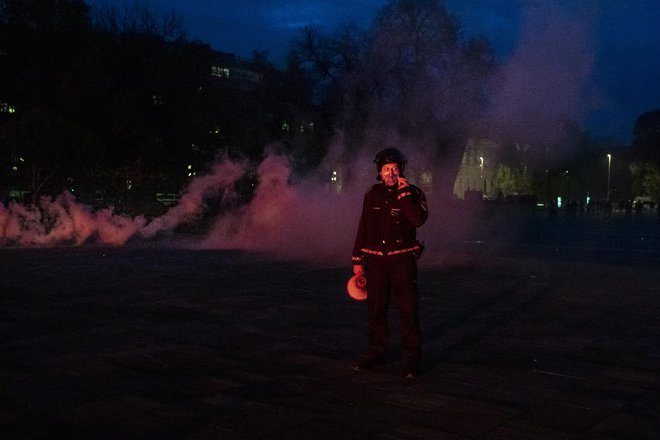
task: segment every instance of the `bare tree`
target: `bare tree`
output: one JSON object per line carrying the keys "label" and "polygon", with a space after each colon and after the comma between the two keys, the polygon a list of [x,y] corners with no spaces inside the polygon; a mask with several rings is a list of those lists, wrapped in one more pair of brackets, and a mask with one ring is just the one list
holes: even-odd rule
{"label": "bare tree", "polygon": [[95,26],[115,34],[136,33],[134,34],[153,35],[160,36],[166,41],[172,41],[185,39],[186,35],[184,31],[182,14],[172,11],[160,14],[151,10],[145,1],[135,0],[132,5],[126,5],[121,8],[107,6],[92,9],[92,21]]}
{"label": "bare tree", "polygon": [[651,161],[660,167],[660,109],[645,112],[636,119],[633,131],[633,146],[637,156],[641,159]]}
{"label": "bare tree", "polygon": [[[495,63],[491,48],[484,37],[463,43],[460,38],[458,21],[447,11],[442,0],[390,0],[379,12],[372,27],[363,35],[344,26],[331,37],[321,36],[317,29],[307,28],[297,40],[293,50],[319,84],[323,84],[326,99],[332,98],[341,104],[334,109],[340,116],[336,118],[337,128],[341,130],[351,152],[365,145],[372,150],[374,146],[390,141],[414,144],[438,161],[445,162],[457,172],[466,137],[487,102],[490,75],[494,72]],[[446,179],[451,180],[454,176],[447,172]]]}
{"label": "bare tree", "polygon": [[489,44],[484,39],[472,41],[464,46],[459,39],[459,24],[439,0],[392,0],[383,9],[377,18],[366,57],[365,68],[371,77],[377,76],[372,113],[375,125],[396,126],[403,138],[411,138],[426,144],[437,144],[438,140],[465,130],[478,113],[485,99],[486,80],[494,63]]}

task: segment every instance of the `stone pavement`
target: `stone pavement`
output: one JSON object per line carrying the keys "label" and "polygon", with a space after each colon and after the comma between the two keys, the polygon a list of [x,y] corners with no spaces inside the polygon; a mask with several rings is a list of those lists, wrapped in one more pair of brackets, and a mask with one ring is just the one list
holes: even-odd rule
{"label": "stone pavement", "polygon": [[349,268],[272,261],[261,256],[229,251],[199,251],[133,246],[115,249],[88,246],[80,248],[36,249],[0,249],[2,288],[0,303],[0,439],[231,439],[660,439],[660,271],[637,266],[546,259],[430,254],[420,272],[422,323],[425,339],[424,375],[413,381],[401,378],[396,364],[398,344],[397,319],[392,309],[392,364],[374,374],[354,373],[350,367],[364,347],[365,304],[351,301],[343,290]]}

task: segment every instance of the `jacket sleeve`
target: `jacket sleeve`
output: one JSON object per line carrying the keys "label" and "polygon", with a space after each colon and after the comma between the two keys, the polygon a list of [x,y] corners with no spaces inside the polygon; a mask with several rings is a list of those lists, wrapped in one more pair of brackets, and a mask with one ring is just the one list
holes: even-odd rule
{"label": "jacket sleeve", "polygon": [[418,227],[422,226],[428,218],[428,209],[425,195],[422,190],[412,185],[398,190],[398,199],[403,213],[408,220],[413,226]]}

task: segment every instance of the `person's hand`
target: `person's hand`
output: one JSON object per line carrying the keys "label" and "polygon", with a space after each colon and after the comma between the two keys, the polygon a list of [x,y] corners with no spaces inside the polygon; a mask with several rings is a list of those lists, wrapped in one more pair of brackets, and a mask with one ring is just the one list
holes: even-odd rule
{"label": "person's hand", "polygon": [[354,275],[359,276],[365,275],[364,274],[363,266],[358,264],[354,264],[356,265],[353,265],[353,271]]}
{"label": "person's hand", "polygon": [[398,180],[398,190],[400,190],[409,186],[409,184],[406,178],[404,177],[399,177]]}

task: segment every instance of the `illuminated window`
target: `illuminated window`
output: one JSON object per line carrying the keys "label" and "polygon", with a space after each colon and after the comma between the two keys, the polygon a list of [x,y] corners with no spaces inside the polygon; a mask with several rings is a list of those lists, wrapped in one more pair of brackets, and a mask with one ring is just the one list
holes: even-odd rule
{"label": "illuminated window", "polygon": [[15,164],[11,168],[13,172],[18,172],[19,168],[18,164],[15,163],[20,162],[21,168],[25,161],[22,157],[18,157],[17,159],[16,156],[13,160],[13,161]]}
{"label": "illuminated window", "polygon": [[213,66],[211,67],[212,71],[212,75],[213,77],[224,78],[229,78],[230,74],[230,70],[228,68],[224,68],[219,66]]}
{"label": "illuminated window", "polygon": [[0,105],[0,112],[4,113],[8,113],[12,114],[16,112],[16,110],[14,106],[10,104],[3,102],[1,102]]}
{"label": "illuminated window", "polygon": [[153,105],[158,106],[163,105],[164,101],[162,95],[152,95],[152,97]]}

